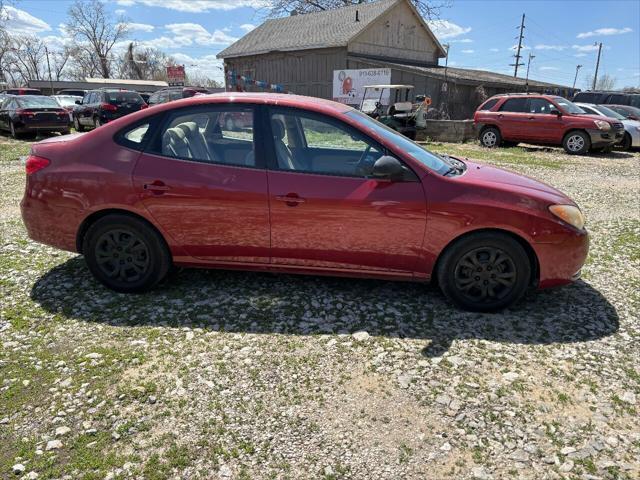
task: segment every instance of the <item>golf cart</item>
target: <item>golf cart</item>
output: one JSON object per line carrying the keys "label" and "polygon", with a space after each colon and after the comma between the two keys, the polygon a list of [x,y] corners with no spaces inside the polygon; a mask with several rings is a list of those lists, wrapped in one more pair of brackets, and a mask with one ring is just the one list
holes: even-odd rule
{"label": "golf cart", "polygon": [[[412,111],[411,93],[415,87],[411,85],[371,85],[364,87],[363,99],[360,108],[362,112],[404,135],[411,139],[415,139],[416,133],[415,116]],[[388,105],[384,105],[388,97]]]}

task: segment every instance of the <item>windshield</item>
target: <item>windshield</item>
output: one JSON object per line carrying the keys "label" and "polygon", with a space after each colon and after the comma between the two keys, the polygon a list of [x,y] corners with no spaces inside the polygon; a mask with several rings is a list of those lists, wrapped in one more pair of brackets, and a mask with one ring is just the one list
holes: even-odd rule
{"label": "windshield", "polygon": [[106,97],[107,101],[111,104],[132,103],[139,104],[143,103],[143,101],[139,94],[135,92],[107,92]]}
{"label": "windshield", "polygon": [[554,97],[554,101],[565,111],[570,114],[585,114],[586,112],[578,106],[566,99],[562,97]]}
{"label": "windshield", "polygon": [[444,176],[452,168],[439,156],[430,152],[401,134],[384,125],[365,114],[357,110],[353,110],[346,113],[346,115],[357,121],[362,126],[372,129],[386,140],[392,143],[401,150],[420,162],[430,169]]}
{"label": "windshield", "polygon": [[620,120],[624,120],[625,118],[624,116],[607,107],[600,105],[593,105],[592,108],[600,112],[608,117]]}
{"label": "windshield", "polygon": [[17,99],[19,105],[24,108],[61,108],[54,98],[43,96],[21,96]]}
{"label": "windshield", "polygon": [[76,101],[78,100],[82,100],[82,97],[68,96],[56,96],[58,97],[54,97],[58,102],[61,106],[65,107],[66,106],[74,106]]}

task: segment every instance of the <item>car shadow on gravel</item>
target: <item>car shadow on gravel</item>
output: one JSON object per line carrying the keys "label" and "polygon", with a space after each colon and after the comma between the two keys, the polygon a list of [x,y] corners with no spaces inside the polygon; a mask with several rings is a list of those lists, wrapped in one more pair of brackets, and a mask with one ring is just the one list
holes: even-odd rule
{"label": "car shadow on gravel", "polygon": [[84,321],[120,326],[196,327],[227,332],[297,335],[345,334],[363,330],[374,336],[394,338],[424,339],[426,343],[422,353],[428,357],[442,356],[457,339],[481,339],[518,344],[541,344],[588,342],[613,334],[618,330],[619,320],[616,310],[601,293],[582,280],[566,287],[530,293],[514,307],[497,314],[483,314],[460,311],[450,305],[436,287],[417,283],[193,269],[178,270],[152,292],[138,295],[118,294],[105,288],[94,280],[81,257],[75,257],[41,275],[32,288],[31,298],[49,312]]}

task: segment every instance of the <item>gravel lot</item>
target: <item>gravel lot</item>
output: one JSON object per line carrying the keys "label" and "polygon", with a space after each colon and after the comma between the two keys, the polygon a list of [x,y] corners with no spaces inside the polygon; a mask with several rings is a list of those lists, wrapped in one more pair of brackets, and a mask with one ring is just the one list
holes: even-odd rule
{"label": "gravel lot", "polygon": [[566,156],[560,150],[535,147],[485,151],[474,145],[432,145],[435,150],[465,155],[524,173],[563,189],[585,209],[593,246],[582,281],[566,288],[530,294],[513,309],[494,315],[459,312],[449,306],[435,288],[419,284],[199,270],[181,270],[156,291],[136,297],[109,292],[93,280],[80,257],[30,242],[21,223],[18,205],[25,182],[19,157],[28,151],[28,143],[0,139],[0,478],[115,479],[468,479],[640,479],[640,154],[619,153],[579,158]]}

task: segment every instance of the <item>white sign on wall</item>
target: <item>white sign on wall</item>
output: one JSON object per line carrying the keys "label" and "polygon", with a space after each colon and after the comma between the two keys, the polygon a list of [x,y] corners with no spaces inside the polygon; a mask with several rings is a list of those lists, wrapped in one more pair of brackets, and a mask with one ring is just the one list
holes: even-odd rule
{"label": "white sign on wall", "polygon": [[[370,85],[389,84],[391,81],[391,69],[385,68],[379,68],[375,69],[337,70],[333,71],[333,101],[351,105],[360,105],[362,101],[364,93],[364,87]],[[385,90],[382,102],[385,106],[389,104],[389,90]],[[367,97],[376,96],[375,92],[371,91],[367,93]]]}

